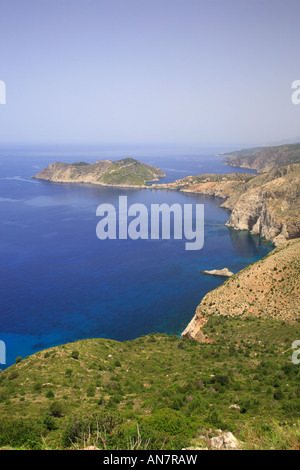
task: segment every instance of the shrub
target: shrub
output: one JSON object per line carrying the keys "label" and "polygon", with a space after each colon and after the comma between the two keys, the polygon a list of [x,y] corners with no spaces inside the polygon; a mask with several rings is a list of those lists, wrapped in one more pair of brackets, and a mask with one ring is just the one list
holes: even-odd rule
{"label": "shrub", "polygon": [[31,449],[41,449],[41,437],[43,433],[42,428],[37,422],[32,420],[18,419],[1,419],[0,424],[0,447],[9,446],[15,448],[19,448],[21,447]]}
{"label": "shrub", "polygon": [[219,412],[216,410],[210,410],[207,416],[206,421],[215,428],[223,428],[224,426],[224,424]]}
{"label": "shrub", "polygon": [[43,423],[43,424],[47,430],[52,431],[57,429],[57,426],[54,418],[51,414],[47,413],[44,418]]}
{"label": "shrub", "polygon": [[71,357],[71,358],[75,359],[79,359],[79,351],[75,350],[73,352],[72,350]]}
{"label": "shrub", "polygon": [[149,419],[148,423],[152,429],[169,434],[174,435],[180,434],[186,431],[188,424],[186,418],[181,414],[177,411],[173,410],[169,408],[163,408],[154,413]]}
{"label": "shrub", "polygon": [[9,380],[13,380],[17,378],[19,375],[17,371],[12,371],[8,377]]}
{"label": "shrub", "polygon": [[95,395],[95,391],[96,393],[95,387],[93,385],[89,385],[87,389],[87,397],[94,397]]}
{"label": "shrub", "polygon": [[273,399],[280,400],[284,398],[284,395],[281,389],[279,389],[275,391],[273,397],[275,398]]}
{"label": "shrub", "polygon": [[64,407],[63,406],[60,402],[52,402],[49,408],[49,413],[53,416],[58,418],[63,416]]}

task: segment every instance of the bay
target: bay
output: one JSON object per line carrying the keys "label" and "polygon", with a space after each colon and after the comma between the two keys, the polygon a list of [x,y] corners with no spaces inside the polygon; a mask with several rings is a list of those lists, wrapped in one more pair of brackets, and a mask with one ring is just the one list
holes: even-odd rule
{"label": "bay", "polygon": [[[40,149],[34,147],[23,149],[1,148],[0,156],[0,339],[6,343],[6,365],[11,365],[17,356],[24,357],[42,349],[83,338],[103,337],[122,341],[135,338],[148,333],[159,332],[179,335],[191,319],[197,306],[206,293],[225,281],[221,278],[204,275],[199,271],[226,268],[236,272],[270,252],[273,248],[270,244],[247,232],[235,231],[224,226],[229,217],[229,212],[219,207],[220,201],[210,197],[162,190],[105,188],[94,185],[58,184],[34,180],[30,177],[54,161],[74,162],[83,160],[89,162],[107,158],[114,160],[130,156],[161,168],[167,175],[160,182],[167,182],[190,175],[209,173],[226,173],[246,170],[227,167],[216,154],[220,149],[185,152],[179,149],[106,148],[86,151],[68,148],[63,150],[52,147]],[[100,203],[109,203],[118,206],[118,198],[123,195],[128,197],[128,204],[142,203],[150,210],[151,204],[205,204],[205,238],[203,250],[185,251],[185,240],[99,240],[96,235],[96,209]]]}

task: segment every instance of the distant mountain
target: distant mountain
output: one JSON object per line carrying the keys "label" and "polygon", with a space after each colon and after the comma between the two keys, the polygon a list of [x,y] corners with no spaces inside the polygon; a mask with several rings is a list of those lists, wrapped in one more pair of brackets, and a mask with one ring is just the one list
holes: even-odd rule
{"label": "distant mountain", "polygon": [[224,160],[228,166],[235,166],[257,170],[258,173],[261,173],[275,170],[284,165],[300,162],[300,143],[294,144],[266,147],[256,147],[222,154],[227,157]]}
{"label": "distant mountain", "polygon": [[34,176],[33,178],[56,182],[81,183],[89,183],[107,186],[142,186],[147,182],[157,180],[162,177],[166,176],[164,172],[158,168],[147,164],[142,163],[132,158],[126,158],[114,162],[107,160],[100,161],[90,164],[83,162],[77,162],[70,164],[58,162],[52,164]]}

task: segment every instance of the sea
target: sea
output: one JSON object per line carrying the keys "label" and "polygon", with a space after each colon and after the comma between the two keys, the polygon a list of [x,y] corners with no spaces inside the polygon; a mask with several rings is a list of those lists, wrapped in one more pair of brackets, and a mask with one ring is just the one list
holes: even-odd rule
{"label": "sea", "polygon": [[[51,183],[30,178],[51,163],[58,161],[69,163],[76,161],[93,162],[104,159],[116,160],[131,157],[161,168],[167,176],[159,181],[165,183],[191,175],[214,173],[244,172],[248,170],[226,166],[218,154],[223,149],[190,149],[118,146],[106,146],[94,148],[44,146],[1,147],[0,153],[0,340],[5,346],[5,364],[0,365],[2,369],[14,363],[17,357],[25,357],[44,349],[86,338],[107,338],[120,341],[129,340],[151,333],[163,333],[180,335],[193,316],[196,308],[206,294],[224,282],[224,278],[202,274],[203,270],[227,268],[235,273],[269,253],[273,248],[271,244],[245,231],[237,231],[224,226],[231,214],[220,206],[222,200],[207,196],[155,189],[106,188],[90,184]],[[189,251],[185,249],[185,239],[101,240],[96,235],[97,222],[96,209],[100,204],[109,203],[118,208],[119,196],[127,196],[128,204],[141,203],[151,210],[151,204],[204,204],[204,244],[201,250]]]}

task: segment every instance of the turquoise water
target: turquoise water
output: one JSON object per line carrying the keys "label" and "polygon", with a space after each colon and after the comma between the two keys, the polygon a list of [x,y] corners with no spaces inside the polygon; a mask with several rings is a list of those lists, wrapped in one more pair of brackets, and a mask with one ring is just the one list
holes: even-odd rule
{"label": "turquoise water", "polygon": [[[245,232],[238,232],[224,227],[230,213],[218,206],[220,201],[207,197],[170,191],[103,188],[91,185],[56,184],[29,179],[33,175],[53,161],[94,161],[106,155],[80,155],[31,152],[2,149],[0,159],[0,339],[6,343],[7,365],[12,364],[17,356],[24,357],[45,348],[83,338],[102,337],[120,340],[132,339],[151,332],[180,333],[193,316],[196,307],[207,292],[221,284],[224,279],[202,274],[200,270],[226,268],[236,272],[270,252],[271,245]],[[99,240],[96,235],[96,207],[105,202],[118,206],[119,195],[127,195],[129,205],[139,202],[149,207],[154,203],[205,204],[205,238],[203,250],[185,251],[185,240]],[[166,173],[165,182],[189,175],[212,172],[231,172],[236,170],[224,165],[220,158],[207,152],[202,155],[140,155],[132,155],[142,161],[161,167]],[[128,155],[117,151],[106,158],[117,159]]]}

